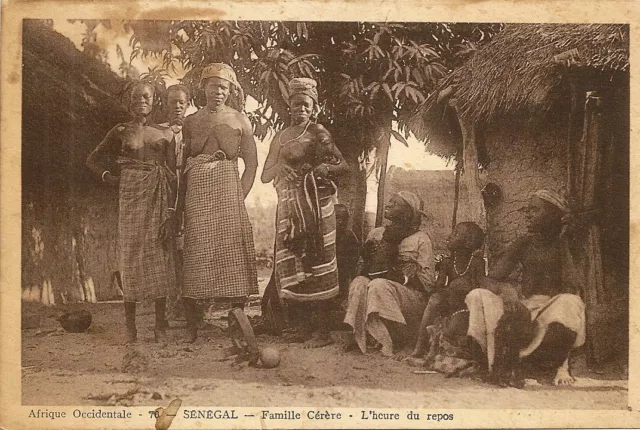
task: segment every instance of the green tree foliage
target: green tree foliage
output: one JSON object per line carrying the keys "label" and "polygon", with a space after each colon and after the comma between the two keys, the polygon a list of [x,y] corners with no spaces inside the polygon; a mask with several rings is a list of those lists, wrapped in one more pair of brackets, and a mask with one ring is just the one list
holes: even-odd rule
{"label": "green tree foliage", "polygon": [[86,25],[85,31],[82,36],[83,38],[81,44],[82,52],[91,58],[97,60],[106,65],[108,64],[108,54],[106,50],[99,46],[97,42],[97,34],[96,30],[98,26],[102,26],[108,29],[112,28],[110,20],[76,20],[70,19],[69,22],[73,23],[79,21]]}
{"label": "green tree foliage", "polygon": [[[188,71],[182,81],[193,89],[196,105],[204,104],[203,95],[196,89],[202,68],[211,62],[226,62],[234,67],[245,92],[257,100],[260,107],[249,114],[258,137],[263,138],[271,131],[282,127],[287,116],[286,94],[287,82],[294,76],[312,77],[318,80],[323,106],[320,121],[337,127],[350,125],[353,131],[351,140],[338,145],[363,153],[378,141],[375,130],[380,124],[395,120],[402,126],[403,122],[435,87],[438,80],[454,67],[478,44],[488,41],[500,28],[498,24],[430,23],[299,22],[233,21],[133,21],[126,24],[134,31],[131,38],[132,58],[154,56],[161,58],[167,70],[177,63]],[[394,132],[396,138],[404,143],[404,136]]]}

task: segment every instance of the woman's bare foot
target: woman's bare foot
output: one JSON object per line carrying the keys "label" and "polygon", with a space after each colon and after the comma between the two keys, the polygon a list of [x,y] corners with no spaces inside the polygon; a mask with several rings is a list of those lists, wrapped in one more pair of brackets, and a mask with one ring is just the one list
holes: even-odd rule
{"label": "woman's bare foot", "polygon": [[403,362],[413,367],[425,367],[427,363],[426,359],[425,358],[415,357],[411,357],[411,356],[404,359]]}
{"label": "woman's bare foot", "polygon": [[320,348],[327,346],[334,343],[330,333],[319,333],[303,344],[305,349]]}
{"label": "woman's bare foot", "polygon": [[393,358],[398,361],[402,361],[411,356],[413,352],[413,348],[404,348],[394,354]]}
{"label": "woman's bare foot", "polygon": [[567,360],[565,363],[557,369],[556,374],[553,380],[553,384],[557,386],[559,385],[564,386],[572,385],[576,380],[570,375]]}

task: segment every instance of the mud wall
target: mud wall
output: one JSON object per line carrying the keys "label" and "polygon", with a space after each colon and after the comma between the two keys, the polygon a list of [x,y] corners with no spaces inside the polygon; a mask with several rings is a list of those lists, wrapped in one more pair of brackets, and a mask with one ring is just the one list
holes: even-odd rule
{"label": "mud wall", "polygon": [[425,203],[425,212],[429,216],[423,223],[424,229],[430,236],[435,253],[446,253],[446,242],[452,230],[452,221],[455,191],[455,179],[453,170],[430,171],[424,170],[408,170],[392,167],[388,173],[387,185],[385,191],[385,202],[394,193],[401,191],[411,191],[418,195]]}
{"label": "mud wall", "polygon": [[487,127],[485,131],[485,143],[490,160],[486,172],[486,180],[497,184],[502,192],[502,200],[495,206],[486,208],[487,216],[487,241],[489,249],[490,262],[503,252],[506,246],[518,236],[526,232],[525,215],[523,210],[526,206],[530,195],[538,189],[548,189],[561,192],[566,186],[566,132],[557,129],[537,130],[528,130],[503,123]]}

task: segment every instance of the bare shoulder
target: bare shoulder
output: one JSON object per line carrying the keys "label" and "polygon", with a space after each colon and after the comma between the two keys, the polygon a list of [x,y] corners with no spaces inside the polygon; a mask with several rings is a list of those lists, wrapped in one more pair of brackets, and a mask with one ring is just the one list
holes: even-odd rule
{"label": "bare shoulder", "polygon": [[114,126],[108,133],[108,134],[112,134],[116,135],[124,131],[130,123],[128,122],[126,123],[120,123]]}
{"label": "bare shoulder", "polygon": [[251,124],[249,119],[247,115],[242,112],[240,112],[231,107],[228,107],[229,111],[229,115],[236,121],[240,124],[244,126],[249,125]]}
{"label": "bare shoulder", "polygon": [[199,110],[185,117],[183,123],[185,125],[192,123],[197,120],[202,116],[202,112],[203,110],[201,107]]}
{"label": "bare shoulder", "polygon": [[196,127],[202,116],[202,109],[199,109],[199,110],[185,117],[183,121],[183,134],[188,134],[190,130]]}
{"label": "bare shoulder", "polygon": [[313,123],[309,125],[308,131],[309,131],[316,134],[330,134],[330,132],[321,124],[315,123]]}

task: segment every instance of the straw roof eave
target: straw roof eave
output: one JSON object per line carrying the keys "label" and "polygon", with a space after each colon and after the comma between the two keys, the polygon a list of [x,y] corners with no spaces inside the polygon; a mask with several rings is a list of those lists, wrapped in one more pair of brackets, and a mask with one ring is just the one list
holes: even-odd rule
{"label": "straw roof eave", "polygon": [[427,142],[427,150],[433,145],[439,154],[455,154],[457,141],[449,138],[442,125],[437,125],[446,103],[439,95],[449,88],[453,89],[456,113],[470,120],[478,122],[516,115],[544,115],[553,108],[555,98],[560,90],[566,90],[567,77],[573,72],[586,69],[602,74],[629,74],[629,25],[616,24],[510,24],[488,44],[475,53],[464,65],[442,80],[437,91],[421,105],[417,112],[407,123],[407,127],[420,139]]}

